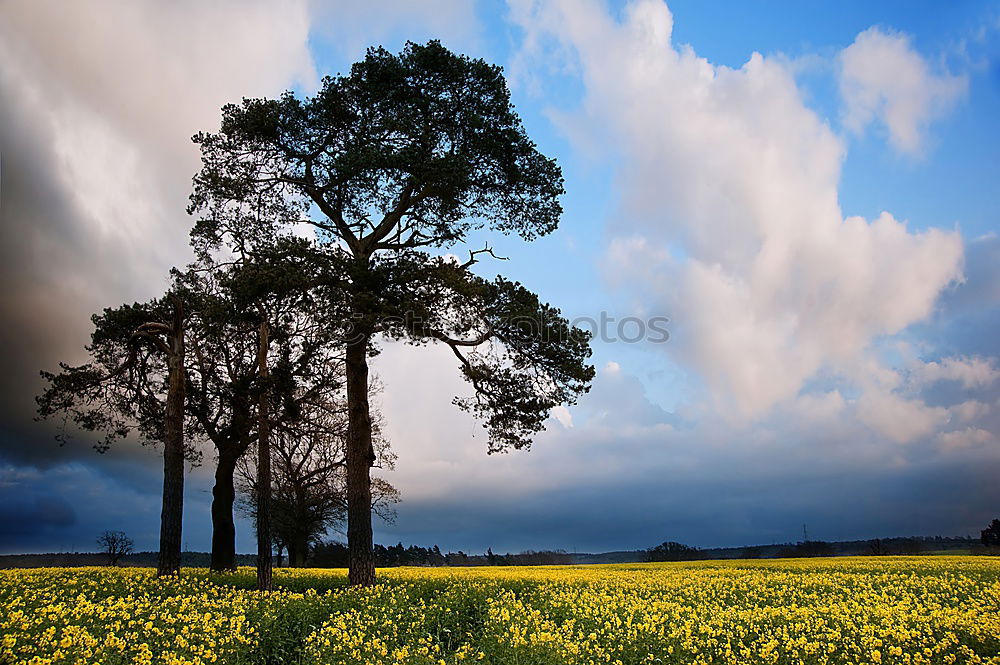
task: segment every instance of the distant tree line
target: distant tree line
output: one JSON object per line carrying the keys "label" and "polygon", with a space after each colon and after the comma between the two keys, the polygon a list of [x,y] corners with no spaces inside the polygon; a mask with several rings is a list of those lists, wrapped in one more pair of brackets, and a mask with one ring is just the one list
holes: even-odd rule
{"label": "distant tree line", "polygon": [[[515,554],[494,554],[491,548],[485,554],[477,555],[460,551],[443,553],[437,545],[428,548],[414,545],[404,547],[401,542],[396,545],[386,546],[375,544],[373,548],[376,567],[421,566],[482,566],[486,565],[501,566],[560,565],[573,564],[573,556],[563,551],[526,551]],[[327,542],[316,545],[312,550],[308,565],[318,567],[340,568],[348,566],[348,545],[338,542]]]}
{"label": "distant tree line", "polygon": [[639,558],[645,561],[684,561],[704,559],[733,559],[792,558],[842,556],[857,556],[916,555],[954,550],[977,554],[1000,554],[1000,520],[993,520],[989,527],[983,530],[980,539],[936,536],[879,538],[865,541],[843,541],[833,542],[812,540],[768,545],[749,546],[742,548],[715,548],[701,549],[672,541],[665,542],[642,552]]}
{"label": "distant tree line", "polygon": [[917,555],[932,549],[935,541],[931,538],[925,538],[909,537],[906,538],[875,539],[869,542],[869,553],[874,556],[885,555]]}
{"label": "distant tree line", "polygon": [[685,561],[711,558],[699,548],[689,546],[675,541],[668,541],[647,550],[646,555],[646,561],[651,562],[676,561]]}

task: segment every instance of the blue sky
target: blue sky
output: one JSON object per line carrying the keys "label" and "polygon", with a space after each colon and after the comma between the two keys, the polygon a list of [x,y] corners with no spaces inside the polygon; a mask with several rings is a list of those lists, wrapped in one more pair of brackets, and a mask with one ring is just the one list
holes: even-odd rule
{"label": "blue sky", "polygon": [[[595,387],[576,407],[557,413],[530,452],[488,457],[479,426],[449,405],[465,389],[445,353],[390,345],[373,365],[385,384],[382,406],[399,464],[387,477],[403,492],[396,524],[378,526],[376,538],[475,551],[559,548],[593,551],[645,547],[667,539],[708,546],[795,540],[804,521],[817,539],[976,533],[1000,510],[996,473],[1000,468],[1000,220],[996,208],[1000,168],[1000,9],[995,2],[782,3],[539,1],[337,3],[135,3],[127,8],[96,0],[66,12],[56,2],[12,3],[0,11],[0,73],[4,279],[13,286],[2,307],[7,329],[19,331],[9,345],[0,449],[0,551],[86,548],[103,528],[126,528],[144,548],[155,548],[158,482],[156,451],[123,446],[99,458],[82,441],[56,449],[45,426],[29,421],[39,369],[81,359],[89,312],[127,300],[148,298],[164,286],[167,267],[188,261],[184,204],[198,159],[189,135],[216,127],[221,104],[246,96],[312,91],[320,76],[346,71],[373,44],[397,52],[407,40],[441,39],[451,49],[503,65],[527,133],[562,166],[566,178],[565,215],[558,231],[534,243],[488,237],[507,262],[479,266],[520,280],[572,317],[669,317],[668,343],[594,341]],[[185,536],[192,549],[208,548],[210,463],[190,474]],[[239,548],[252,550],[252,533],[241,523]]]}

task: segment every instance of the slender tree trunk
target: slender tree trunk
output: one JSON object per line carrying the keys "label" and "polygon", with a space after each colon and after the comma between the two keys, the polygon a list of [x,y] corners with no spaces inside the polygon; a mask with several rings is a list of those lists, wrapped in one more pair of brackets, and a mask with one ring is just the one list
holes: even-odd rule
{"label": "slender tree trunk", "polygon": [[215,473],[215,484],[213,488],[213,500],[211,508],[213,535],[210,568],[214,571],[227,571],[236,569],[235,548],[235,525],[233,513],[235,498],[234,476],[237,460],[232,454],[220,452],[218,463]]}
{"label": "slender tree trunk", "polygon": [[257,475],[258,502],[257,509],[257,538],[258,550],[257,573],[257,584],[258,590],[272,591],[272,549],[270,523],[271,479],[269,403],[270,390],[266,387],[268,379],[268,358],[269,336],[268,324],[262,315],[260,326],[258,355],[259,375],[264,386],[260,392],[258,408],[258,452]]}
{"label": "slender tree trunk", "polygon": [[372,424],[369,407],[369,385],[367,356],[368,336],[351,342],[346,347],[346,375],[348,406],[348,426],[346,458],[349,565],[349,585],[371,586],[375,584],[375,574],[372,533],[370,468],[374,462],[374,454],[372,444]]}
{"label": "slender tree trunk", "polygon": [[289,559],[291,567],[305,567],[308,554],[308,536],[304,534],[297,534],[294,543],[294,551],[291,542],[289,545]]}
{"label": "slender tree trunk", "polygon": [[296,542],[289,542],[288,547],[289,567],[295,568],[304,567],[304,561],[305,557],[302,549],[301,548],[301,543],[296,538]]}
{"label": "slender tree trunk", "polygon": [[[289,548],[289,563],[290,567],[304,568],[308,552],[310,534],[307,525],[311,524],[304,487],[300,480],[292,480],[293,509],[292,513],[294,521]],[[291,549],[294,545],[295,553],[293,557]]]}
{"label": "slender tree trunk", "polygon": [[184,320],[183,305],[175,300],[173,324],[168,338],[169,352],[167,356],[168,372],[168,390],[165,407],[164,443],[164,473],[161,518],[160,545],[157,574],[161,576],[178,574],[180,570],[184,479],[184,414],[185,392],[184,355]]}

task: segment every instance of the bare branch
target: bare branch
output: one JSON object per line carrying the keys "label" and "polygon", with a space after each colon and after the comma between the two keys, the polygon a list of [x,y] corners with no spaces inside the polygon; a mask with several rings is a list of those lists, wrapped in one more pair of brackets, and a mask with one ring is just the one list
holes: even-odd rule
{"label": "bare branch", "polygon": [[470,257],[468,261],[459,266],[462,270],[466,270],[473,265],[478,262],[476,257],[481,254],[488,254],[495,259],[504,261],[509,260],[508,257],[497,256],[487,243],[482,250],[469,250]]}

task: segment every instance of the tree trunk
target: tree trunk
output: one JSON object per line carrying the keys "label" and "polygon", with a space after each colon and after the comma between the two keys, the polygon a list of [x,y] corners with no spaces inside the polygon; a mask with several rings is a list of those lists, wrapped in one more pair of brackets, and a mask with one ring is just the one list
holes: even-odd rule
{"label": "tree trunk", "polygon": [[164,473],[161,517],[160,548],[158,562],[158,576],[179,574],[181,554],[184,477],[184,415],[185,393],[184,354],[184,322],[183,305],[178,301],[174,303],[174,319],[168,339],[169,351],[167,358],[168,370],[168,390],[165,407],[164,442]]}
{"label": "tree trunk", "polygon": [[272,590],[272,548],[270,528],[270,508],[271,492],[269,398],[270,391],[267,386],[268,378],[268,358],[269,336],[268,324],[262,315],[260,323],[258,357],[259,375],[262,385],[259,397],[258,412],[258,446],[257,481],[258,496],[257,513],[257,539],[258,549],[257,572],[257,589],[267,591]]}
{"label": "tree trunk", "polygon": [[369,386],[367,356],[368,337],[365,336],[346,345],[346,375],[348,406],[348,426],[346,458],[349,565],[349,585],[371,586],[375,584],[375,574],[372,535],[370,468],[375,461],[372,443],[372,424],[369,408]]}
{"label": "tree trunk", "polygon": [[300,539],[296,538],[295,541],[288,544],[288,549],[289,567],[296,568],[305,567],[306,551]]}
{"label": "tree trunk", "polygon": [[211,558],[210,566],[212,571],[227,571],[236,570],[235,547],[235,525],[233,511],[235,498],[234,477],[237,459],[230,454],[220,453],[215,475],[215,484],[213,488],[213,499],[211,510],[213,532]]}
{"label": "tree trunk", "polygon": [[[312,524],[307,506],[306,491],[301,481],[296,479],[291,481],[293,486],[292,493],[292,508],[293,524],[289,532],[291,536],[289,543],[289,563],[290,567],[304,568],[308,552],[309,542],[311,535],[308,525]],[[291,551],[294,546],[294,557]]]}
{"label": "tree trunk", "polygon": [[289,544],[289,566],[299,568],[305,567],[308,554],[308,536],[304,534],[296,534],[294,541]]}

